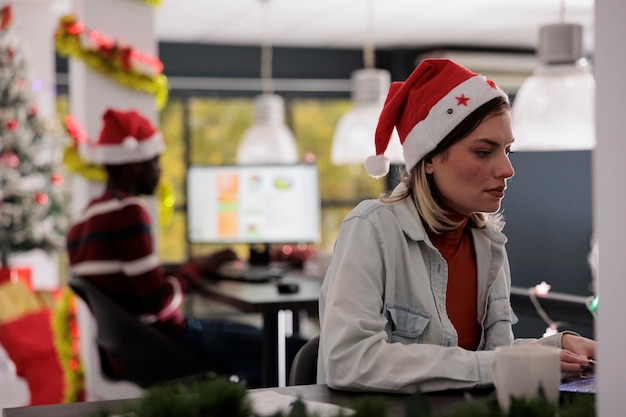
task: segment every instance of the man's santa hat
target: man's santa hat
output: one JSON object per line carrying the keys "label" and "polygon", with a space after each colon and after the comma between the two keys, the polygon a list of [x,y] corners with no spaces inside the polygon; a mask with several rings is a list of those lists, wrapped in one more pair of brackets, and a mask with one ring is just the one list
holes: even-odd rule
{"label": "man's santa hat", "polygon": [[165,146],[162,136],[150,121],[136,110],[123,111],[111,108],[103,114],[103,125],[95,149],[95,155],[96,163],[104,165],[118,165],[130,163],[147,161],[163,153]]}
{"label": "man's santa hat", "polygon": [[367,172],[372,176],[377,178],[386,175],[389,169],[389,159],[384,155],[395,126],[402,144],[406,170],[410,171],[421,159],[435,148],[459,123],[480,106],[497,97],[504,97],[508,102],[508,96],[491,81],[448,59],[424,59],[405,82],[395,82],[391,84],[385,103],[380,115],[375,135],[376,154],[367,158],[365,165]]}

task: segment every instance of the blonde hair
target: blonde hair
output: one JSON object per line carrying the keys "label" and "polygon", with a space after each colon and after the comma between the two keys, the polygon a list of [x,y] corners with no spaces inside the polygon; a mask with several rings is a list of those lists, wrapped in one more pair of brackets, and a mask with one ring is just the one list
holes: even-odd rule
{"label": "blonde hair", "polygon": [[[497,97],[484,104],[468,116],[449,134],[439,144],[437,148],[421,159],[410,172],[401,175],[401,182],[405,184],[406,190],[399,194],[382,196],[381,200],[387,202],[396,202],[408,198],[412,199],[420,216],[428,229],[436,233],[446,233],[458,228],[462,222],[451,219],[451,212],[445,206],[431,175],[426,173],[426,161],[430,161],[433,156],[446,153],[450,146],[464,138],[470,133],[490,114],[504,114],[510,112],[510,104],[503,97]],[[493,224],[497,229],[503,222],[502,213],[487,213],[477,212],[470,215],[468,223],[469,227],[483,228]]]}

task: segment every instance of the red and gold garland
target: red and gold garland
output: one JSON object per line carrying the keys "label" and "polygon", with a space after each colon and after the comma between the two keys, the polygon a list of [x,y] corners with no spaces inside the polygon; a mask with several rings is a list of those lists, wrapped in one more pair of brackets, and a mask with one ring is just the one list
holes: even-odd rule
{"label": "red and gold garland", "polygon": [[[168,89],[167,78],[162,74],[163,64],[157,57],[141,53],[127,45],[123,45],[118,42],[103,35],[97,31],[89,29],[72,15],[69,14],[61,17],[55,36],[55,43],[57,51],[64,56],[70,56],[82,60],[93,70],[110,77],[125,87],[154,95],[159,109],[163,108],[168,98]],[[86,38],[92,43],[94,47],[84,47],[81,42],[81,37]]]}
{"label": "red and gold garland", "polygon": [[64,287],[60,297],[55,306],[52,324],[55,346],[59,356],[61,366],[63,370],[65,386],[63,401],[67,403],[80,401],[84,401],[84,373],[80,355],[80,333],[77,322],[75,296],[72,290],[68,287]]}

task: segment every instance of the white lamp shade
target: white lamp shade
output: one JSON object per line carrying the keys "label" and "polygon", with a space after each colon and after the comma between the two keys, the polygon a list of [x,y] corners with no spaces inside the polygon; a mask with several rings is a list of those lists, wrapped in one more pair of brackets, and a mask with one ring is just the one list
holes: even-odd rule
{"label": "white lamp shade", "polygon": [[[351,78],[354,107],[344,114],[338,123],[334,133],[331,151],[331,162],[336,165],[347,164],[363,164],[367,157],[375,154],[374,137],[380,114],[389,88],[391,76],[387,70],[368,68],[355,71]],[[404,163],[402,148],[395,128],[392,137],[385,154],[392,163]]]}
{"label": "white lamp shade", "polygon": [[523,84],[515,97],[512,114],[512,128],[516,139],[511,149],[518,151],[581,150],[592,149],[595,145],[595,119],[594,115],[595,91],[595,80],[588,67],[577,65],[552,65],[539,67]]}
{"label": "white lamp shade", "polygon": [[[336,127],[333,139],[331,151],[331,159],[332,163],[337,165],[348,164],[362,164],[368,156],[375,155],[374,135],[377,125],[379,116],[382,109],[382,105],[377,104],[371,105],[356,106],[343,115]],[[391,163],[404,163],[401,144],[398,136],[394,128],[393,134],[385,154],[390,159]]]}
{"label": "white lamp shade", "polygon": [[290,164],[298,162],[298,152],[294,135],[284,123],[284,102],[281,96],[271,94],[264,94],[255,98],[255,124],[246,131],[237,150],[237,164]]}

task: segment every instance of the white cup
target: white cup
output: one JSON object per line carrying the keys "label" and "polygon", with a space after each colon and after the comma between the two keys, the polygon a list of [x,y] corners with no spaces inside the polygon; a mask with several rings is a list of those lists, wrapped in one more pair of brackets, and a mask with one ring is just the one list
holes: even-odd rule
{"label": "white cup", "polygon": [[493,365],[493,379],[499,405],[504,411],[508,412],[512,397],[530,399],[537,398],[541,387],[547,400],[557,405],[559,397],[560,375],[560,349],[538,345],[514,345],[496,347]]}

